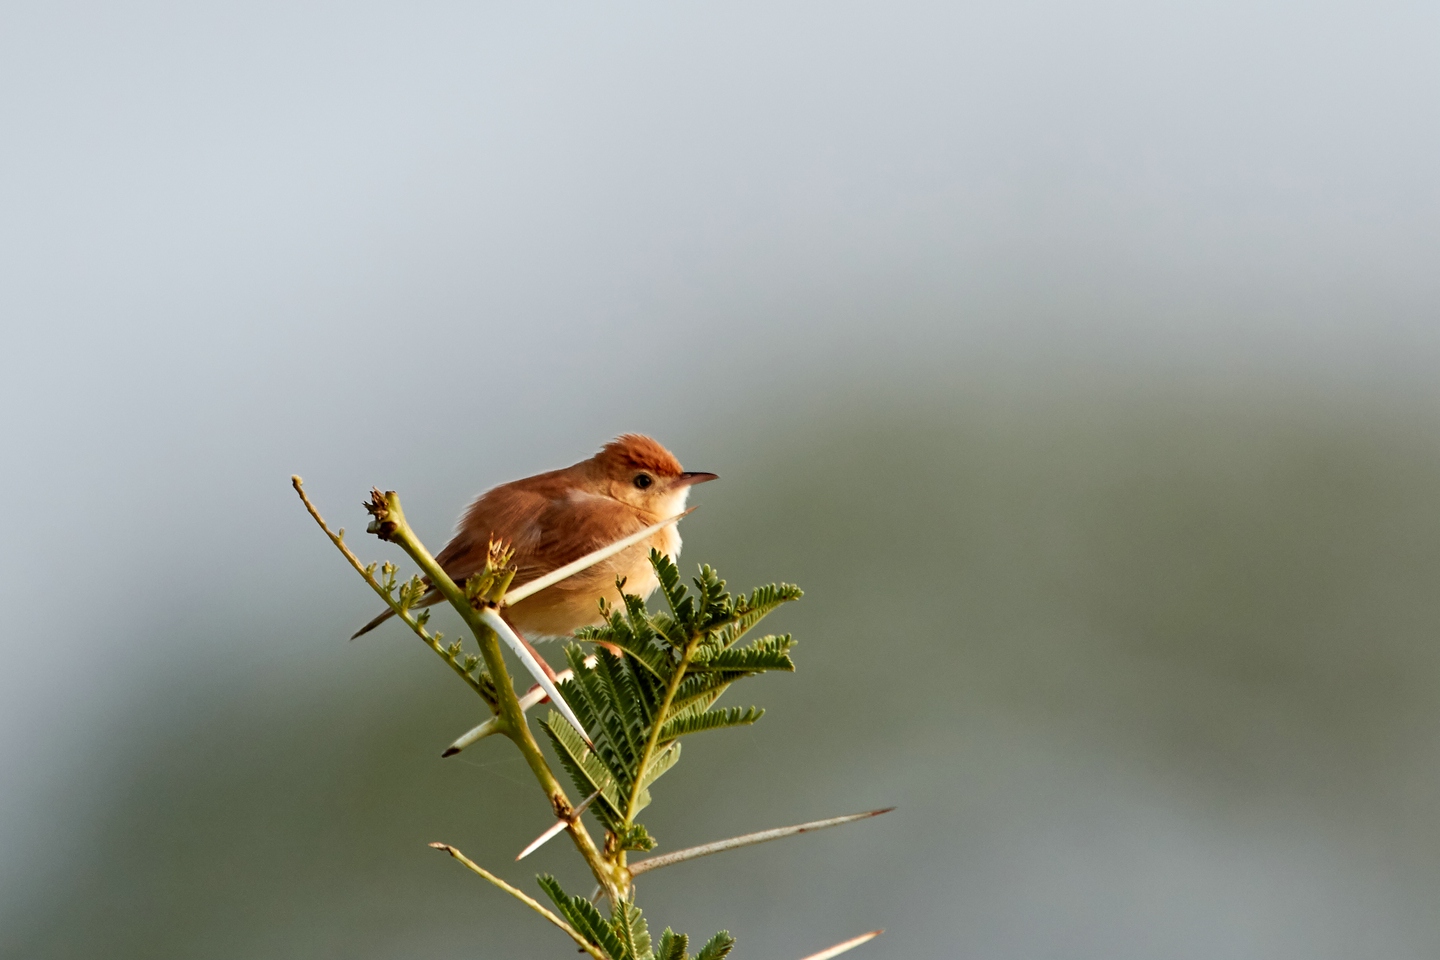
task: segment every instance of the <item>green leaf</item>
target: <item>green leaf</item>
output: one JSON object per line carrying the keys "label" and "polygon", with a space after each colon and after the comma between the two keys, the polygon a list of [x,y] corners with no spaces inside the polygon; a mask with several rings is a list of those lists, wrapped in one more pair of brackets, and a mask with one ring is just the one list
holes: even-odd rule
{"label": "green leaf", "polygon": [[552,711],[540,724],[579,792],[586,797],[603,787],[596,812],[610,829],[625,818],[620,811],[623,802],[615,779],[595,754],[590,751],[573,727],[556,712]]}
{"label": "green leaf", "polygon": [[681,580],[678,568],[670,558],[656,550],[651,550],[650,561],[655,571],[660,590],[670,609],[674,623],[686,632],[694,625],[696,617],[695,602]]}
{"label": "green leaf", "polygon": [[793,672],[794,664],[787,652],[795,643],[789,634],[763,637],[744,647],[723,648],[711,653],[707,651],[703,659],[697,657],[690,669],[698,671],[726,670],[741,673],[756,673],[768,670],[783,670]]}
{"label": "green leaf", "polygon": [[661,643],[653,625],[646,621],[644,631],[638,631],[617,613],[612,616],[612,622],[578,630],[575,635],[577,639],[612,644],[627,652],[645,668],[651,676],[662,684],[669,679],[675,665],[673,657]]}
{"label": "green leaf", "polygon": [[616,841],[619,848],[623,850],[649,851],[656,846],[656,842],[648,833],[644,825],[636,823],[615,833]]}
{"label": "green leaf", "polygon": [[654,960],[689,960],[687,949],[688,945],[688,937],[684,934],[677,934],[667,927],[661,936],[656,949]]}
{"label": "green leaf", "polygon": [[[789,635],[769,635],[740,647],[742,634],[774,608],[801,595],[797,588],[784,584],[763,585],[748,596],[733,597],[713,567],[702,566],[691,590],[682,583],[677,566],[668,558],[653,550],[650,559],[668,610],[651,612],[641,597],[622,592],[622,603],[600,607],[606,618],[601,624],[576,631],[576,639],[606,644],[598,649],[572,644],[564,651],[574,677],[565,689],[567,699],[593,742],[590,747],[553,715],[541,723],[577,788],[586,794],[602,790],[595,812],[623,847],[652,842],[647,835],[630,837],[636,815],[650,803],[650,786],[679,760],[679,738],[700,731],[754,723],[763,713],[759,708],[712,709],[732,682],[767,671],[795,669],[789,653],[795,642]],[[634,793],[633,809],[625,809]],[[655,744],[654,756],[645,754]]]}
{"label": "green leaf", "polygon": [[804,594],[799,588],[791,584],[782,583],[766,585],[755,589],[748,598],[741,598],[736,602],[731,623],[715,633],[717,639],[723,647],[732,645],[766,616],[784,603],[797,600]]}
{"label": "green leaf", "polygon": [[651,960],[651,939],[641,911],[632,900],[621,900],[612,911],[612,926],[616,935],[628,957],[634,960]]}
{"label": "green leaf", "polygon": [[748,675],[744,673],[729,673],[717,671],[707,671],[684,677],[672,702],[670,718],[674,718],[682,710],[698,706],[699,711],[707,710],[733,681]]}
{"label": "green leaf", "polygon": [[651,762],[642,780],[642,789],[646,788],[671,768],[678,761],[681,750],[681,745],[678,740],[669,744],[658,752]]}
{"label": "green leaf", "polygon": [[587,898],[567,895],[552,875],[541,875],[536,879],[563,917],[588,941],[602,950],[613,960],[641,960],[626,952],[625,944],[617,937],[611,924]]}
{"label": "green leaf", "polygon": [[693,733],[733,726],[753,724],[764,714],[763,709],[754,706],[747,708],[736,707],[726,710],[684,715],[667,722],[661,729],[660,738],[662,742]]}
{"label": "green leaf", "polygon": [[729,954],[735,944],[735,939],[726,931],[720,931],[708,941],[696,956],[694,960],[721,960]]}
{"label": "green leaf", "polygon": [[648,724],[636,716],[638,705],[631,700],[622,699],[602,672],[599,659],[594,668],[585,665],[585,655],[580,647],[573,645],[566,651],[574,677],[566,686],[566,697],[594,741],[593,752],[623,792],[627,794],[640,761],[636,738],[629,730],[640,725],[648,736]]}
{"label": "green leaf", "polygon": [[629,781],[644,749],[644,735],[648,727],[636,698],[633,685],[624,679],[625,669],[619,660],[603,649],[597,652],[594,668],[581,667],[574,676],[584,685],[592,700],[599,708],[600,732],[604,735],[596,740],[597,749],[603,754],[613,753],[615,761],[606,763],[622,779]]}
{"label": "green leaf", "polygon": [[700,576],[693,581],[697,587],[700,611],[696,626],[700,632],[708,632],[733,619],[733,600],[725,590],[725,583],[711,567],[705,565],[700,568]]}

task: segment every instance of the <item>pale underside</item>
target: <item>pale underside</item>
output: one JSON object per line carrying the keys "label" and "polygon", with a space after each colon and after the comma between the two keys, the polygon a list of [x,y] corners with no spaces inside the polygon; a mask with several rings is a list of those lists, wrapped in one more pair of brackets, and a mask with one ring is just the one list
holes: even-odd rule
{"label": "pale underside", "polygon": [[598,602],[602,597],[611,604],[621,604],[620,592],[616,586],[617,578],[625,578],[624,592],[648,598],[659,585],[648,557],[652,548],[675,559],[679,554],[682,540],[672,524],[641,543],[622,551],[617,555],[504,609],[503,615],[516,630],[533,640],[568,635],[581,626],[594,625],[601,622]]}

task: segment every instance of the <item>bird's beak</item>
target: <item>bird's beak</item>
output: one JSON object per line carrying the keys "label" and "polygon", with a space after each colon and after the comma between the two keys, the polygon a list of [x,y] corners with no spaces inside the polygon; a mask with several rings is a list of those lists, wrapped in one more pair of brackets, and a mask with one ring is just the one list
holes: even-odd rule
{"label": "bird's beak", "polygon": [[684,472],[675,480],[673,486],[678,487],[685,487],[718,479],[718,475],[713,473],[703,472]]}

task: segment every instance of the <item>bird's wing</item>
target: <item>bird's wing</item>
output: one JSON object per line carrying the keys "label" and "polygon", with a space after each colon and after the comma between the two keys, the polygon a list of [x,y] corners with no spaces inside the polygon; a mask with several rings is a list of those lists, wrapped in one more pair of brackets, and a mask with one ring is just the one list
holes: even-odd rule
{"label": "bird's wing", "polygon": [[550,505],[550,498],[540,493],[519,488],[518,483],[495,488],[475,500],[462,517],[456,534],[436,558],[437,562],[458,584],[484,569],[491,540],[507,541],[516,552],[517,557],[528,550],[536,538],[540,519]]}
{"label": "bird's wing", "polygon": [[516,554],[513,562],[518,569],[513,583],[519,586],[642,529],[648,523],[634,508],[608,497],[586,496],[552,500],[536,518],[527,538],[516,541]]}

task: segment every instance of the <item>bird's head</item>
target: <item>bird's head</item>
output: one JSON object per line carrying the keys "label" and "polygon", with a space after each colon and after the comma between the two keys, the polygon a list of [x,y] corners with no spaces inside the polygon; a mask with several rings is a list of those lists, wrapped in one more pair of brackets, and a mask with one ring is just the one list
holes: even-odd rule
{"label": "bird's head", "polygon": [[626,434],[605,445],[594,459],[600,484],[604,487],[605,494],[661,519],[683,512],[690,486],[718,478],[714,473],[685,472],[674,455],[652,438],[636,434]]}

